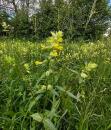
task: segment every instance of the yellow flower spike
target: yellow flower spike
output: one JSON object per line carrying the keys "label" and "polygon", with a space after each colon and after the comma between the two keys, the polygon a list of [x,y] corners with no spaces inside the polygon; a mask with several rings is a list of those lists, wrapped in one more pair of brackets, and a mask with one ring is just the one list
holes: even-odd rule
{"label": "yellow flower spike", "polygon": [[52,50],[54,51],[50,52],[50,56],[55,57],[59,56],[58,55],[57,51],[56,50]]}
{"label": "yellow flower spike", "polygon": [[58,44],[59,43],[57,43],[53,45],[53,48],[57,50],[62,51],[63,50],[63,46]]}
{"label": "yellow flower spike", "polygon": [[60,38],[61,37],[63,36],[63,32],[62,31],[58,31],[57,34]]}
{"label": "yellow flower spike", "polygon": [[52,32],[51,31],[51,35],[54,37],[56,37],[56,33]]}
{"label": "yellow flower spike", "polygon": [[62,31],[60,31],[55,33],[53,32],[51,32],[52,35],[48,40],[49,43],[55,43],[53,44],[60,43],[63,41],[63,37],[62,39],[63,35]]}
{"label": "yellow flower spike", "polygon": [[63,46],[59,46],[57,49],[61,51],[63,50]]}
{"label": "yellow flower spike", "polygon": [[35,61],[35,65],[40,65],[44,63],[41,61]]}
{"label": "yellow flower spike", "polygon": [[48,43],[50,44],[54,43],[54,38],[53,37],[49,37],[47,40]]}

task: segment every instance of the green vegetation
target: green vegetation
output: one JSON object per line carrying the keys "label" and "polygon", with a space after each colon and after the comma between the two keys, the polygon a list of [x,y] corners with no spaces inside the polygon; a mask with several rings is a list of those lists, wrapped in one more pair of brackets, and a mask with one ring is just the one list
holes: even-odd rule
{"label": "green vegetation", "polygon": [[108,4],[108,0],[1,0],[0,11],[0,130],[111,130],[111,40],[110,36],[111,32],[111,6]]}
{"label": "green vegetation", "polygon": [[[43,40],[43,39],[48,37],[49,36],[51,31],[58,31],[60,30],[64,32],[64,38],[69,40],[72,41],[72,40],[85,39],[85,40],[89,39],[93,40],[101,38],[101,36],[105,31],[108,27],[108,22],[106,21],[110,20],[111,14],[111,10],[109,5],[108,7],[108,0],[56,0],[23,0],[19,0],[19,2],[16,0],[3,0],[4,6],[8,5],[5,3],[11,4],[14,9],[15,14],[10,15],[0,10],[0,35],[5,35],[20,37],[24,37],[39,40]],[[6,34],[3,32],[7,30],[8,32],[9,30],[9,35],[7,32]],[[6,25],[4,29],[3,24],[5,21]]]}
{"label": "green vegetation", "polygon": [[62,38],[64,34],[60,31],[56,33],[52,32],[52,36],[45,41],[41,43],[34,43],[29,41],[25,41],[16,39],[1,39],[0,42],[0,128],[3,128],[3,130],[110,130],[111,128],[111,48],[110,39],[98,41],[94,43],[91,42],[87,43],[81,42],[75,43],[65,43]]}

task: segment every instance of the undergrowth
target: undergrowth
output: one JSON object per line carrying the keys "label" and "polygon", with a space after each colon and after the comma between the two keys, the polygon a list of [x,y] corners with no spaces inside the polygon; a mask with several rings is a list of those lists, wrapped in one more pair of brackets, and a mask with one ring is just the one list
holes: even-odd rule
{"label": "undergrowth", "polygon": [[75,43],[64,43],[63,38],[62,40],[63,35],[61,31],[54,33],[52,31],[52,36],[48,38],[46,42],[40,43],[38,44],[27,41],[15,40],[1,40],[0,45],[0,127],[4,130],[110,130],[111,128],[111,48],[110,41],[98,41],[94,43]]}

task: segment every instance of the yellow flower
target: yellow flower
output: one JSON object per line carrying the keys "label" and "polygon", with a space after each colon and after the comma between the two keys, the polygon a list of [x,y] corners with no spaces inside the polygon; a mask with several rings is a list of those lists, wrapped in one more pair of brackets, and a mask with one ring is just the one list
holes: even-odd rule
{"label": "yellow flower", "polygon": [[110,64],[110,58],[108,58],[103,62],[106,63]]}
{"label": "yellow flower", "polygon": [[53,45],[53,48],[57,50],[61,50],[59,51],[63,50],[63,46],[62,46],[57,43]]}
{"label": "yellow flower", "polygon": [[81,72],[81,77],[85,79],[86,78],[89,76],[83,72]]}
{"label": "yellow flower", "polygon": [[42,84],[41,90],[46,90],[47,88],[47,86],[43,85]]}
{"label": "yellow flower", "polygon": [[58,31],[57,34],[60,38],[61,37],[63,36],[63,32],[62,31]]}
{"label": "yellow flower", "polygon": [[26,69],[29,69],[29,64],[27,63],[25,63],[24,66]]}
{"label": "yellow flower", "polygon": [[86,71],[91,71],[93,69],[97,68],[97,64],[95,63],[90,63],[92,62],[88,63],[85,67]]}
{"label": "yellow flower", "polygon": [[49,90],[49,91],[53,89],[53,86],[49,84],[48,86],[42,85],[41,90]]}
{"label": "yellow flower", "polygon": [[30,67],[28,63],[25,63],[24,65],[24,69],[25,68],[27,73],[30,73]]}
{"label": "yellow flower", "polygon": [[55,33],[53,32],[51,32],[52,36],[52,38],[51,36],[48,40],[49,43],[59,43],[63,41],[63,37],[62,39],[63,35],[62,31],[59,31]]}
{"label": "yellow flower", "polygon": [[54,51],[50,52],[50,56],[55,57],[59,56],[58,55],[57,51],[56,50],[52,50]]}
{"label": "yellow flower", "polygon": [[15,62],[15,59],[13,57],[9,56],[6,55],[4,58],[5,62],[8,64],[12,64],[12,66]]}
{"label": "yellow flower", "polygon": [[52,90],[53,86],[49,84],[47,87],[47,90]]}
{"label": "yellow flower", "polygon": [[41,61],[35,61],[36,66],[37,65],[40,65],[44,63]]}

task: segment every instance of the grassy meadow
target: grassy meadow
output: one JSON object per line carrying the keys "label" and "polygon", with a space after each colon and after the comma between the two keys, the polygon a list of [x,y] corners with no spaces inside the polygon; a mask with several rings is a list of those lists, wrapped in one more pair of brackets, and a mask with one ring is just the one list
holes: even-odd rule
{"label": "grassy meadow", "polygon": [[93,42],[70,43],[66,42],[62,39],[63,34],[59,31],[58,33],[52,33],[52,36],[45,41],[39,43],[16,39],[1,39],[0,42],[0,128],[3,130],[111,130],[111,40],[109,39]]}

